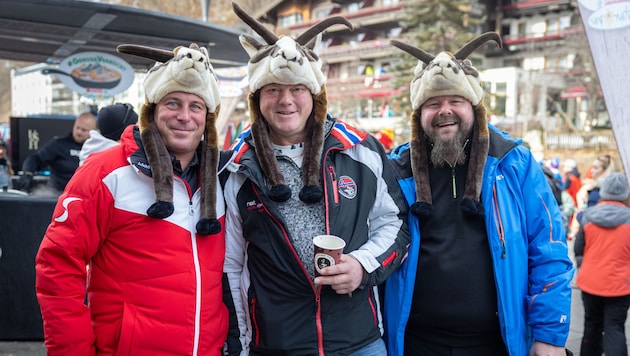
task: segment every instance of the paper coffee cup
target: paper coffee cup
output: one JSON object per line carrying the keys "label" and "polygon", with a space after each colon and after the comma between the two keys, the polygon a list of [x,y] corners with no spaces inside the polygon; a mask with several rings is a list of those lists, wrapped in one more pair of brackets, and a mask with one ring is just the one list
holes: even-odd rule
{"label": "paper coffee cup", "polygon": [[315,274],[319,275],[321,269],[326,267],[335,265],[339,262],[341,255],[346,244],[342,238],[332,235],[319,235],[313,238],[314,247],[315,269]]}

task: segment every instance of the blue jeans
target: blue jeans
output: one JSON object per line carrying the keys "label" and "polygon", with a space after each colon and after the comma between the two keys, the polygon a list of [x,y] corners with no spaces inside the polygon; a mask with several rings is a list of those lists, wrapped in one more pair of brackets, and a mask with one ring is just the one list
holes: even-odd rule
{"label": "blue jeans", "polygon": [[354,352],[347,356],[386,356],[387,352],[385,344],[381,337],[373,342]]}

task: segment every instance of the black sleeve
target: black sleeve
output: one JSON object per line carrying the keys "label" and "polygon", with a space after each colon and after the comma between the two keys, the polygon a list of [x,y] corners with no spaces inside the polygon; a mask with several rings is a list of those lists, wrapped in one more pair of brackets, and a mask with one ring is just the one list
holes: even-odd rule
{"label": "black sleeve", "polygon": [[580,223],[579,229],[575,236],[574,251],[576,262],[578,269],[581,265],[585,247],[585,243],[584,230],[583,225]]}
{"label": "black sleeve", "polygon": [[226,272],[223,275],[223,300],[228,310],[229,318],[229,325],[227,337],[224,346],[224,355],[231,355],[238,356],[242,350],[241,343],[239,337],[240,334],[238,326],[238,322],[235,308],[232,299],[229,285],[229,281]]}

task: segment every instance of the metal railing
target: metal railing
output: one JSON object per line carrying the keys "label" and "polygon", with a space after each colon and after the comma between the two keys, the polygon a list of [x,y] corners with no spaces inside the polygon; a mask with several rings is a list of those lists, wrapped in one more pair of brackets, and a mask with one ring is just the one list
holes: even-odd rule
{"label": "metal railing", "polygon": [[595,131],[582,133],[562,134],[547,134],[545,140],[545,145],[547,149],[555,150],[570,149],[568,150],[589,149],[599,150],[608,149],[616,150],[617,146],[615,138],[612,131],[607,130]]}

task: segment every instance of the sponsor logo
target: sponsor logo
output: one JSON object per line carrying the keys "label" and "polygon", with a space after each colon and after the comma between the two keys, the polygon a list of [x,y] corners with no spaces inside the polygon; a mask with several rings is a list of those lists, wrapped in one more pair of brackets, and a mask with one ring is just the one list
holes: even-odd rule
{"label": "sponsor logo", "polygon": [[356,197],[357,191],[357,187],[355,181],[351,177],[347,176],[341,176],[338,180],[338,190],[341,195],[348,199],[352,199]]}
{"label": "sponsor logo", "polygon": [[253,201],[248,201],[246,204],[247,210],[262,210],[263,206],[263,204],[256,201],[257,200],[251,200]]}
{"label": "sponsor logo", "polygon": [[68,206],[71,202],[83,200],[81,198],[71,197],[67,197],[69,198],[65,198],[62,202],[62,205],[64,209],[64,212],[58,217],[53,220],[61,223],[66,221],[68,217]]}

